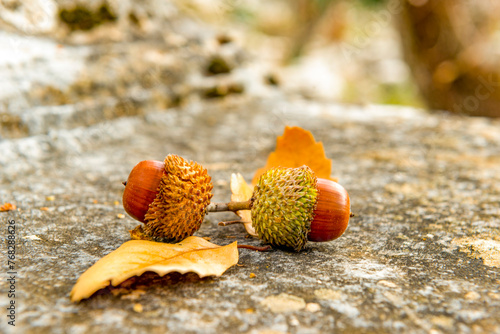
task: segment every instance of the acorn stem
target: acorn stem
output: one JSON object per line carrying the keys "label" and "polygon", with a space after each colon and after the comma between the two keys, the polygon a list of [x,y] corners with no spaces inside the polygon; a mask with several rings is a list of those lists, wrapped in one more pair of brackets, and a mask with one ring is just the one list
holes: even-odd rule
{"label": "acorn stem", "polygon": [[240,202],[232,201],[228,203],[210,203],[207,207],[207,212],[217,212],[230,211],[234,212],[242,210],[250,210],[251,208],[251,200],[247,200],[249,201]]}

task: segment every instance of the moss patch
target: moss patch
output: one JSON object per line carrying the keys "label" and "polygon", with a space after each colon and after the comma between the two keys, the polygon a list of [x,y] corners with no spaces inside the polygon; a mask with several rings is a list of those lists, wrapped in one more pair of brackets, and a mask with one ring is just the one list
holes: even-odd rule
{"label": "moss patch", "polygon": [[67,25],[71,30],[90,30],[99,25],[103,23],[116,21],[117,17],[110,9],[107,4],[102,4],[98,9],[94,11],[85,7],[82,5],[78,5],[70,9],[61,9],[59,13],[59,17],[61,21]]}

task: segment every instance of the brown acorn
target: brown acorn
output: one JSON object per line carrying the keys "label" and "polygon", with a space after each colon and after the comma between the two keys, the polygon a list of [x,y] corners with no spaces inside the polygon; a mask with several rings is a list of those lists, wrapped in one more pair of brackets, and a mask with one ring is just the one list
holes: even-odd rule
{"label": "brown acorn", "polygon": [[125,183],[125,190],[123,196],[123,205],[127,213],[135,219],[145,223],[130,231],[133,239],[144,239],[167,242],[178,242],[191,235],[198,230],[207,212],[207,208],[213,195],[212,194],[213,185],[207,171],[198,163],[186,160],[176,155],[168,155],[163,162],[157,161],[142,161],[134,167]]}
{"label": "brown acorn", "polygon": [[347,228],[349,220],[351,216],[350,207],[350,199],[346,189],[336,182],[318,177],[316,186],[318,190],[318,198],[314,214],[314,218],[311,224],[311,230],[308,235],[308,240],[315,242],[323,242],[333,240],[341,236]]}
{"label": "brown acorn", "polygon": [[159,192],[158,188],[162,177],[165,172],[165,163],[160,161],[150,160],[139,162],[132,170],[126,182],[124,182],[125,188],[123,195],[123,205],[126,212],[132,217],[140,222],[144,222],[145,216],[149,208],[149,206],[154,200]]}

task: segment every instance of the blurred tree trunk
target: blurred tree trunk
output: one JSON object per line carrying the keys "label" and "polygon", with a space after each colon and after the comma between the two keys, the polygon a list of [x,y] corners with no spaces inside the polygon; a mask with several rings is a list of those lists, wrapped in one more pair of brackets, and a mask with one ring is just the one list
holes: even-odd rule
{"label": "blurred tree trunk", "polygon": [[289,4],[293,9],[296,14],[296,29],[290,49],[284,59],[284,63],[289,63],[303,55],[304,50],[307,44],[312,38],[315,31],[321,25],[321,21],[326,19],[329,23],[322,29],[326,30],[322,33],[330,40],[335,41],[341,40],[345,32],[347,26],[346,17],[346,9],[345,2],[333,0],[297,0],[291,1],[287,0]]}
{"label": "blurred tree trunk", "polygon": [[496,52],[491,41],[494,31],[498,31],[500,7],[497,1],[481,0],[470,1],[460,0],[402,0],[402,6],[399,18],[400,30],[404,54],[419,88],[429,107],[433,109],[447,110],[456,113],[478,116],[500,117],[500,63],[498,45]]}

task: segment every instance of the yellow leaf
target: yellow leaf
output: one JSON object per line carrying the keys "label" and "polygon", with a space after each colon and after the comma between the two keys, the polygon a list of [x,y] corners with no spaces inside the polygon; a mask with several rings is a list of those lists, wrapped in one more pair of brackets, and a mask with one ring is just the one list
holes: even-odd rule
{"label": "yellow leaf", "polygon": [[219,246],[198,237],[192,236],[176,244],[170,244],[141,240],[132,240],[125,243],[117,249],[101,259],[80,276],[70,294],[71,301],[76,302],[89,297],[97,291],[110,285],[116,286],[131,277],[138,276],[148,271],[155,272],[161,276],[173,272],[178,272],[182,274],[192,271],[201,277],[210,276],[220,276],[230,267],[238,262],[237,242],[224,246]]}
{"label": "yellow leaf", "polygon": [[269,155],[266,166],[257,170],[252,181],[253,185],[257,183],[260,176],[269,169],[276,167],[290,167],[294,168],[306,165],[312,169],[317,177],[321,178],[330,179],[336,181],[336,179],[330,178],[331,170],[331,161],[326,157],[322,142],[316,142],[313,136],[310,132],[299,127],[290,127],[286,126],[283,136],[277,138],[277,142],[275,151]]}
{"label": "yellow leaf", "polygon": [[[243,202],[248,200],[252,197],[253,191],[253,187],[249,186],[246,182],[241,174],[234,174],[234,172],[231,176],[231,180],[230,185],[232,194],[231,196],[231,200],[237,202]],[[251,210],[241,210],[236,212],[236,213],[241,219],[244,223],[244,226],[247,232],[248,233],[253,236],[257,236],[256,232],[252,225],[251,214]]]}

